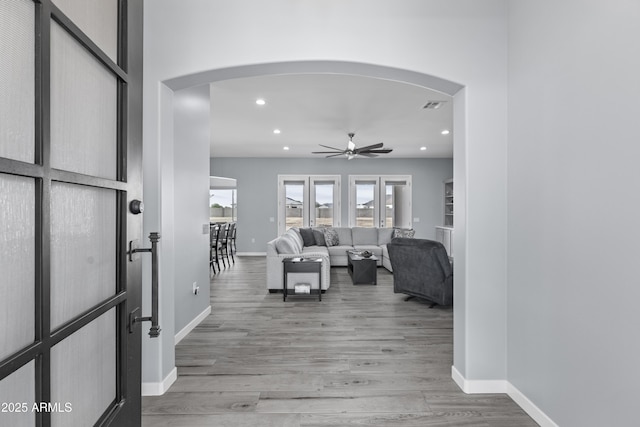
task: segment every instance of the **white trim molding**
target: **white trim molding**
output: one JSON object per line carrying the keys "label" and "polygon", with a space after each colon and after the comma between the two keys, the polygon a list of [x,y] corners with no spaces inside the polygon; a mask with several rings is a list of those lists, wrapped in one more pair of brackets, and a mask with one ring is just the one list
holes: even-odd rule
{"label": "white trim molding", "polygon": [[174,344],[176,345],[185,337],[197,326],[211,313],[211,306],[208,306],[204,311],[197,316],[175,335],[174,340]]}
{"label": "white trim molding", "polygon": [[468,380],[462,376],[462,374],[452,365],[452,378],[461,389],[464,392],[468,394],[478,394],[507,393],[507,381],[503,380]]}
{"label": "white trim molding", "polygon": [[155,383],[145,382],[141,383],[141,396],[159,396],[164,394],[177,379],[177,367],[174,367],[164,379],[163,381]]}
{"label": "white trim molding", "polygon": [[464,392],[468,394],[488,394],[499,393],[506,394],[532,418],[537,423],[542,427],[559,427],[556,423],[514,386],[509,382],[505,380],[468,380],[452,365],[452,378],[461,389]]}
{"label": "white trim molding", "polygon": [[510,383],[508,383],[507,388],[508,389],[507,393],[511,398],[517,404],[542,427],[558,427],[558,425],[546,414],[532,402],[521,392],[514,386]]}

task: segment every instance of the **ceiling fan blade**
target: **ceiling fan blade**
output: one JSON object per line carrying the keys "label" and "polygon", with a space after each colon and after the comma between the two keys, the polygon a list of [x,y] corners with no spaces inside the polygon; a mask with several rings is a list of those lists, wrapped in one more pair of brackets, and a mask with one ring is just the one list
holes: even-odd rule
{"label": "ceiling fan blade", "polygon": [[362,156],[370,158],[374,157],[378,157],[378,155],[370,152],[361,152],[357,154],[360,156]]}
{"label": "ceiling fan blade", "polygon": [[337,153],[339,154],[328,155],[330,156],[325,156],[325,158],[335,157],[345,155],[342,153]]}
{"label": "ceiling fan blade", "polygon": [[323,152],[312,152],[312,154],[332,154],[336,153],[339,154],[343,154],[343,152],[341,151],[325,151]]}
{"label": "ceiling fan blade", "polygon": [[345,151],[342,149],[333,147],[321,144],[319,144],[320,146],[331,149],[336,150],[341,152]]}
{"label": "ceiling fan blade", "polygon": [[[389,153],[393,151],[393,149],[376,149],[374,150],[368,150],[365,152],[372,153],[377,153],[384,154]],[[358,153],[361,154],[363,153]]]}
{"label": "ceiling fan blade", "polygon": [[359,148],[356,148],[354,151],[358,153],[365,151],[368,151],[372,149],[381,148],[383,145],[383,143],[377,143],[379,144],[375,144]]}

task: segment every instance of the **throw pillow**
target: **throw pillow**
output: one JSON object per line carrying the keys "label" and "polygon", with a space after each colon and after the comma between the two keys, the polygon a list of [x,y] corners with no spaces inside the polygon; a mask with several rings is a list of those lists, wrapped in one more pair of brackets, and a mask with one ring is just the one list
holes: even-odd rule
{"label": "throw pillow", "polygon": [[313,235],[317,246],[327,246],[324,235],[324,230],[322,229],[313,229]]}
{"label": "throw pillow", "polygon": [[326,228],[324,231],[324,239],[325,237],[326,246],[330,247],[332,246],[336,246],[340,243],[337,231],[333,228]]}
{"label": "throw pillow", "polygon": [[287,235],[282,235],[275,243],[276,248],[279,254],[295,254],[299,253],[296,249],[294,241],[292,237]]}
{"label": "throw pillow", "polygon": [[309,246],[313,246],[316,245],[316,242],[313,231],[311,228],[300,228],[299,231],[303,240],[303,243],[305,247]]}
{"label": "throw pillow", "polygon": [[415,234],[415,230],[411,229],[403,228],[394,228],[394,232],[393,236],[394,238],[398,237],[403,238],[413,238]]}
{"label": "throw pillow", "polygon": [[301,253],[303,249],[304,245],[303,240],[301,236],[298,228],[293,227],[289,229],[288,229],[286,233],[285,234],[286,236],[290,236],[295,245],[296,253]]}
{"label": "throw pillow", "polygon": [[378,231],[378,245],[384,245],[390,243],[394,233],[394,229],[390,228],[379,228]]}

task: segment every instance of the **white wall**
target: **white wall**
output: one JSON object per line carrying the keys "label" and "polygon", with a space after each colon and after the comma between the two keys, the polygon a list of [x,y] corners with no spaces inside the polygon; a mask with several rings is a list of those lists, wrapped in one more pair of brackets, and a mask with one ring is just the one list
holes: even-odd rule
{"label": "white wall", "polygon": [[640,195],[640,24],[640,5],[639,1],[615,0],[604,2],[596,0],[532,0],[510,2],[509,50],[508,251],[508,380],[560,426],[638,426],[638,386],[640,382],[639,287]]}
{"label": "white wall", "polygon": [[[465,85],[465,110],[458,120],[465,120],[465,139],[454,139],[454,150],[464,150],[465,166],[457,168],[456,179],[463,181],[468,194],[457,193],[457,197],[465,197],[467,223],[464,243],[456,243],[457,248],[466,247],[466,263],[455,263],[457,292],[467,296],[464,307],[455,307],[456,322],[466,324],[466,328],[456,329],[455,366],[468,379],[506,379],[506,373],[506,99],[507,41],[506,0],[407,0],[400,3],[390,0],[348,0],[339,2],[280,0],[265,2],[241,0],[231,2],[204,0],[147,0],[145,4],[145,107],[144,121],[145,163],[151,170],[145,174],[145,190],[152,200],[171,201],[173,196],[163,186],[158,166],[168,154],[164,147],[172,142],[172,135],[162,131],[162,124],[171,118],[166,115],[164,81],[173,89],[189,86],[188,79],[180,81],[181,76],[191,75],[192,84],[200,83],[210,70],[221,70],[218,76],[237,77],[246,65],[304,61],[320,61],[355,64],[369,71],[371,65],[394,68],[398,77],[405,70]],[[160,224],[161,231],[174,225],[160,212],[150,222]],[[443,84],[448,89],[460,86]]]}

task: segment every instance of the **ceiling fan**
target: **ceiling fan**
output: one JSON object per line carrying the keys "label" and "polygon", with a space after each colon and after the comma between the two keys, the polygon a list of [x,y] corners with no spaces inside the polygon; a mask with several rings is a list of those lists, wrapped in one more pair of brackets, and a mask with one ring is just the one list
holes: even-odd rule
{"label": "ceiling fan", "polygon": [[355,144],[352,140],[355,135],[354,133],[348,133],[349,139],[347,148],[343,150],[341,149],[320,144],[320,146],[334,150],[335,151],[313,152],[311,154],[330,154],[324,157],[327,158],[345,155],[349,161],[350,160],[357,156],[372,157],[376,157],[380,154],[385,154],[390,153],[393,149],[383,149],[383,142],[359,148],[356,148]]}

